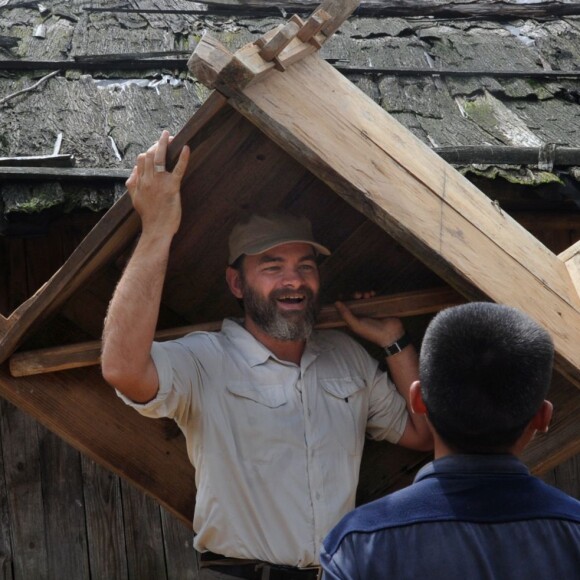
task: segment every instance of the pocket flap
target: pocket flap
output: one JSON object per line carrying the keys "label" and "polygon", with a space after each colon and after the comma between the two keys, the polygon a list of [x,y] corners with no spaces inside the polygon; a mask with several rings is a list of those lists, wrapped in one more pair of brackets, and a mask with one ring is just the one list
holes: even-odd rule
{"label": "pocket flap", "polygon": [[228,391],[234,395],[248,399],[271,408],[276,408],[284,405],[287,401],[285,390],[282,384],[257,385],[252,383],[229,383],[227,386]]}
{"label": "pocket flap", "polygon": [[343,399],[353,395],[357,392],[365,387],[364,381],[359,377],[345,377],[347,378],[327,379],[321,379],[321,383],[324,390],[334,396]]}

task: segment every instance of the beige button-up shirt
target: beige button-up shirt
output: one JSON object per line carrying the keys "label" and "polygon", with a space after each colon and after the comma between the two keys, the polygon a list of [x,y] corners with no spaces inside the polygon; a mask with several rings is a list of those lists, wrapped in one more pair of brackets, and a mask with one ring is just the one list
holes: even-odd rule
{"label": "beige button-up shirt", "polygon": [[316,331],[308,342],[299,366],[278,359],[237,322],[227,319],[219,333],[193,333],[175,341],[154,344],[151,353],[160,378],[158,397],[146,404],[136,404],[121,396],[129,404],[148,417],[172,417],[185,435],[189,457],[196,469],[197,496],[193,525],[196,535],[194,545],[200,551],[209,550],[227,556],[295,566],[318,564],[322,540],[337,521],[355,506],[355,496],[365,435],[397,443],[404,430],[408,418],[405,402],[386,375],[378,369],[378,363],[355,341],[340,331]]}

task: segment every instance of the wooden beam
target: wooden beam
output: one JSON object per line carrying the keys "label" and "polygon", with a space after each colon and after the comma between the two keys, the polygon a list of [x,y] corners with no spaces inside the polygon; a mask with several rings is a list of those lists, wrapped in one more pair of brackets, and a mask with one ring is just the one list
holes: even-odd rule
{"label": "wooden beam", "polygon": [[87,168],[47,167],[11,166],[0,167],[0,178],[6,179],[23,180],[57,180],[61,181],[88,180],[92,181],[97,180],[103,180],[124,181],[129,177],[131,170],[127,169]]}
{"label": "wooden beam", "polygon": [[[580,14],[580,4],[551,0],[547,0],[543,2],[515,4],[507,0],[479,0],[475,2],[467,0],[431,0],[427,3],[423,0],[362,0],[357,14],[362,16],[409,17],[463,18],[481,19],[546,18]],[[245,10],[247,15],[263,9],[271,10],[276,7],[288,10],[306,10],[310,7],[317,4],[317,0],[277,0],[269,1],[265,7],[263,0],[206,0],[209,14],[213,9],[220,12]]]}
{"label": "wooden beam", "polygon": [[69,154],[51,154],[53,155],[34,156],[0,157],[0,168],[14,168],[61,167],[65,167],[69,168],[74,166],[75,160],[74,156]]}
{"label": "wooden beam", "polygon": [[[478,146],[437,147],[433,150],[449,163],[458,165],[463,164],[499,164],[522,165],[539,165],[547,161],[553,166],[573,166],[580,165],[580,147],[562,147],[558,146],[542,147],[489,146]],[[497,76],[492,73],[491,76]]]}
{"label": "wooden beam", "polygon": [[469,299],[488,299],[520,308],[544,325],[554,337],[557,368],[580,388],[580,299],[563,262],[454,169],[315,53],[300,61],[283,73],[271,75],[241,91],[226,84],[219,84],[219,90],[229,97],[229,103],[346,200],[378,225]]}
{"label": "wooden beam", "polygon": [[[451,288],[436,289],[403,293],[389,296],[358,300],[346,302],[357,316],[384,317],[392,316],[406,317],[437,312],[444,308],[463,302],[462,297]],[[91,341],[83,343],[17,353],[10,358],[9,365],[11,375],[15,377],[27,376],[95,365],[100,364],[101,341]],[[171,340],[195,331],[216,331],[221,328],[222,320],[183,327],[163,330],[156,333],[156,340]],[[322,308],[316,328],[336,328],[346,326],[333,304]]]}

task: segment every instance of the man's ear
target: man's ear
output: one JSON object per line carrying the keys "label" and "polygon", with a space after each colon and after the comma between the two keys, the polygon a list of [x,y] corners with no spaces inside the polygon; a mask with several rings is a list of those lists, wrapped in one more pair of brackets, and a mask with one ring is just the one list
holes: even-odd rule
{"label": "man's ear", "polygon": [[417,414],[427,415],[427,409],[422,396],[420,380],[416,380],[411,384],[410,391],[410,403],[412,411]]}
{"label": "man's ear", "polygon": [[532,428],[540,432],[547,432],[552,418],[553,412],[553,406],[550,401],[544,400],[540,408],[532,419],[531,424]]}
{"label": "man's ear", "polygon": [[231,292],[235,298],[239,299],[243,299],[243,286],[240,271],[232,267],[228,266],[226,270],[226,281]]}

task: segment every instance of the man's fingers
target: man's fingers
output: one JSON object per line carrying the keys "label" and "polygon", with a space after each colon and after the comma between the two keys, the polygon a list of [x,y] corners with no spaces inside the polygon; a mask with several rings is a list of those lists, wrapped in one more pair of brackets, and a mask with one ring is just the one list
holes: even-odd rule
{"label": "man's fingers", "polygon": [[339,301],[335,302],[335,306],[339,312],[343,319],[349,327],[353,328],[353,327],[358,321],[357,317],[353,315],[349,308],[343,303]]}
{"label": "man's fingers", "polygon": [[154,162],[154,167],[158,167],[165,166],[167,147],[168,142],[169,138],[169,132],[166,130],[164,130],[161,135],[156,148],[154,152],[153,158]]}
{"label": "man's fingers", "polygon": [[129,177],[126,181],[125,184],[128,189],[134,189],[137,187],[140,176],[143,174],[145,159],[145,154],[140,154],[137,158],[136,163]]}
{"label": "man's fingers", "polygon": [[142,162],[142,170],[143,174],[150,175],[151,175],[154,169],[154,160],[153,156],[149,152],[148,154],[144,156],[144,158]]}
{"label": "man's fingers", "polygon": [[181,179],[185,173],[187,167],[190,154],[190,150],[188,146],[184,146],[180,153],[178,160],[174,168],[173,173],[175,175]]}
{"label": "man's fingers", "polygon": [[128,179],[126,180],[125,185],[128,189],[129,188],[135,185],[137,176],[137,167],[136,164],[133,168],[131,173]]}

